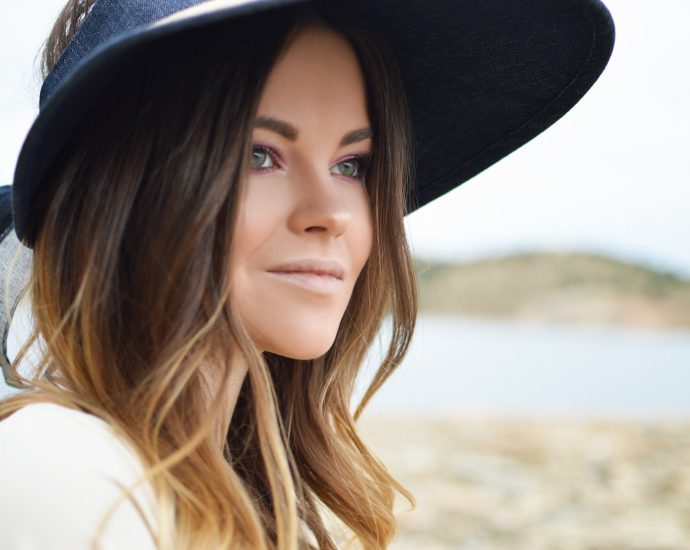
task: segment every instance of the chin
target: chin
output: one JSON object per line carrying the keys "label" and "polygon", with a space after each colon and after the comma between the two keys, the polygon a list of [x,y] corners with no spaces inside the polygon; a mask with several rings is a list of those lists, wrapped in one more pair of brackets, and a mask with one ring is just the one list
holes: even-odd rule
{"label": "chin", "polygon": [[337,335],[337,330],[329,331],[326,335],[322,329],[318,334],[310,333],[308,331],[302,332],[298,338],[294,334],[290,334],[288,338],[284,338],[275,339],[260,347],[265,351],[288,358],[298,360],[312,360],[320,357],[330,350]]}

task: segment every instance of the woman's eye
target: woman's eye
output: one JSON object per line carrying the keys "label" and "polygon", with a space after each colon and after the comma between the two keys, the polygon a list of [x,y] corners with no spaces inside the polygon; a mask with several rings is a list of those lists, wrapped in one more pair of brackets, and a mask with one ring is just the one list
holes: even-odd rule
{"label": "woman's eye", "polygon": [[367,168],[367,160],[363,157],[353,157],[342,161],[335,165],[334,170],[336,174],[355,179],[363,179]]}
{"label": "woman's eye", "polygon": [[252,148],[251,165],[252,170],[260,170],[272,168],[274,167],[274,159],[271,153],[267,148],[263,147],[256,146]]}

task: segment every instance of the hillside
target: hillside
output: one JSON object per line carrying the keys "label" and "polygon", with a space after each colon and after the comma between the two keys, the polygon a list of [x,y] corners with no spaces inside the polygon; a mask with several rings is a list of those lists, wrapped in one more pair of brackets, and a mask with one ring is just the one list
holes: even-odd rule
{"label": "hillside", "polygon": [[420,312],[452,314],[471,316],[514,319],[538,322],[556,322],[586,324],[603,324],[668,329],[690,329],[690,281],[668,274],[594,254],[574,253],[531,253],[459,264],[435,263],[418,259],[416,264],[420,288]]}

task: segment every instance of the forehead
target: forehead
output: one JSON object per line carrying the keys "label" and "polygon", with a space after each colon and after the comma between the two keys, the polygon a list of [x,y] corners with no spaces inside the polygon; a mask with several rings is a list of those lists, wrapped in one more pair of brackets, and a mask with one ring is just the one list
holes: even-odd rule
{"label": "forehead", "polygon": [[268,77],[259,105],[259,116],[276,116],[294,123],[299,126],[323,126],[326,122],[331,125],[352,127],[357,125],[364,126],[368,124],[366,105],[366,89],[364,79],[356,54],[347,40],[333,30],[323,27],[308,27],[299,31],[279,58]]}

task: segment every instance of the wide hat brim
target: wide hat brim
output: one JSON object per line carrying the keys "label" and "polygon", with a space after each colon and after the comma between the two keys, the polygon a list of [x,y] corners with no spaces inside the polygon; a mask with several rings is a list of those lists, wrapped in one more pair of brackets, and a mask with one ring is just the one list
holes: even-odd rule
{"label": "wide hat brim", "polygon": [[[597,0],[442,0],[424,1],[384,0],[320,0],[359,17],[385,41],[397,58],[412,118],[415,153],[414,187],[406,208],[409,213],[458,186],[540,134],[573,107],[598,79],[612,54],[615,27],[608,9]],[[186,33],[206,27],[210,33],[216,25],[261,11],[310,2],[303,0],[172,0],[152,3],[145,8],[132,0],[98,0],[41,88],[41,109],[25,140],[18,159],[12,190],[12,208],[16,235],[25,246],[33,247],[36,228],[40,221],[32,218],[31,205],[44,188],[47,173],[79,122],[101,92],[133,56],[142,55],[153,42],[173,36],[183,41]],[[126,4],[138,5],[136,14],[128,13]],[[139,18],[132,26],[132,17]]]}

